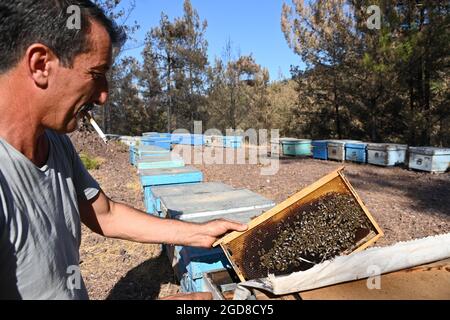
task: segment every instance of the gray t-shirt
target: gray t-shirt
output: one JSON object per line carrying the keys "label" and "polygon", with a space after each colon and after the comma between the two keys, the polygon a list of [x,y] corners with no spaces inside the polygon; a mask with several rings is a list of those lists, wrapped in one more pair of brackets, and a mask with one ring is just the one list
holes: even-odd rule
{"label": "gray t-shirt", "polygon": [[87,291],[81,277],[77,277],[79,268],[79,248],[81,240],[81,225],[77,197],[89,200],[95,197],[100,189],[98,184],[85,169],[72,144],[67,136],[58,134],[50,130],[45,130],[49,143],[49,156],[46,166],[39,168],[0,137],[0,299],[88,299]]}

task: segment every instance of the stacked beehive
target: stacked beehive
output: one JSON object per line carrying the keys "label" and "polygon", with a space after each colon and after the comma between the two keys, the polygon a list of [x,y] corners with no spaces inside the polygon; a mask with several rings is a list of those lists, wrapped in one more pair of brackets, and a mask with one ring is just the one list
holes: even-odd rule
{"label": "stacked beehive", "polygon": [[[185,166],[184,161],[179,157],[160,144],[161,139],[165,142],[167,136],[154,133],[148,133],[140,140],[148,143],[130,146],[130,162],[137,167],[144,193],[144,199],[146,210],[149,214],[171,219],[178,219],[193,222],[204,222],[219,218],[224,218],[237,221],[247,222],[275,205],[272,201],[245,189],[236,189],[223,183],[203,182],[203,176],[202,172],[192,167]],[[187,292],[198,291],[203,291],[203,273],[212,270],[231,267],[222,250],[218,249],[203,249],[180,246],[166,246],[165,250],[180,282],[182,290]],[[202,145],[204,140],[202,135],[174,135],[169,136],[171,143]],[[223,147],[230,147],[237,148],[236,144]],[[231,138],[230,141],[239,141],[239,139]]]}

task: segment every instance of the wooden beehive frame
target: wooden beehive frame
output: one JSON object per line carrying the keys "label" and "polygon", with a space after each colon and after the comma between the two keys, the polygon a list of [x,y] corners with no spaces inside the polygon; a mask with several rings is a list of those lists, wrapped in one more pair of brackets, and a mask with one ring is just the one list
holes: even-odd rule
{"label": "wooden beehive frame", "polygon": [[309,186],[303,189],[289,198],[248,223],[248,230],[241,232],[234,231],[214,243],[213,246],[220,245],[241,281],[245,281],[250,279],[246,279],[234,262],[234,260],[230,255],[226,247],[226,245],[242,235],[248,232],[265,221],[296,203],[308,195],[339,176],[345,185],[356,200],[370,221],[377,233],[371,238],[363,243],[352,252],[356,252],[361,251],[371,245],[384,235],[383,231],[376,222],[361,199],[343,174],[344,167],[340,167],[340,168],[325,176]]}

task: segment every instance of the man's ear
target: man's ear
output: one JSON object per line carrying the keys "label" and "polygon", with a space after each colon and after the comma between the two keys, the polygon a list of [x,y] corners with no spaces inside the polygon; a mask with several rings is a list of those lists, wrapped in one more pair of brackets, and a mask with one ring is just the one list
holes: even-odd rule
{"label": "man's ear", "polygon": [[48,86],[49,79],[49,75],[52,70],[52,66],[58,65],[58,60],[53,53],[51,49],[44,45],[39,43],[31,45],[27,50],[26,55],[26,61],[28,69],[29,74],[34,81],[37,86],[44,89]]}

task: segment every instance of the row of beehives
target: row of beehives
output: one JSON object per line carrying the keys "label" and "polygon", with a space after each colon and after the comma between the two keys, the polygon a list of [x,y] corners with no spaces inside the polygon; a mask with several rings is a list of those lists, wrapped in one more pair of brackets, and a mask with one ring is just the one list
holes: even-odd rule
{"label": "row of beehives", "polygon": [[[203,176],[202,172],[192,167],[185,166],[183,160],[168,150],[158,146],[141,146],[130,147],[130,162],[137,167],[144,193],[145,210],[150,214],[161,217],[194,222],[203,222],[219,218],[225,218],[248,223],[251,219],[276,205],[272,201],[246,189],[236,189],[226,184],[215,182],[203,182]],[[228,260],[220,248],[212,249],[202,249],[183,246],[165,246],[165,249],[176,275],[180,281],[182,292],[195,292],[204,291],[204,273],[214,270],[231,268]]]}
{"label": "row of beehives", "polygon": [[170,149],[172,145],[180,145],[203,146],[218,146],[228,148],[242,148],[243,138],[242,136],[231,136],[209,135],[198,134],[182,133],[167,133],[147,132],[149,133],[144,133],[142,137],[139,137],[140,144],[145,145],[152,145],[159,146],[166,149]]}
{"label": "row of beehives", "polygon": [[352,140],[316,140],[285,138],[272,141],[271,151],[280,155],[293,156],[311,156],[316,159],[343,161],[351,161],[361,163],[366,163],[383,166],[407,165],[409,169],[433,172],[446,172],[450,167],[450,148],[422,147],[408,147],[407,145],[386,143],[368,143]]}

